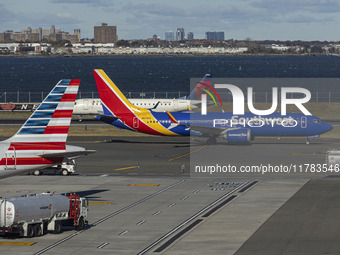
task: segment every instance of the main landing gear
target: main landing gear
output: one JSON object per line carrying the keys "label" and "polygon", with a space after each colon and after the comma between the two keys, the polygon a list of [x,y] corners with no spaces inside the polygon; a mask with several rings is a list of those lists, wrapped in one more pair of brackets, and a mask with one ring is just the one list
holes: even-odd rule
{"label": "main landing gear", "polygon": [[209,145],[213,145],[216,144],[217,140],[216,141],[216,137],[210,136],[207,141],[208,146]]}
{"label": "main landing gear", "polygon": [[[307,137],[305,141],[306,145],[309,145],[310,143],[310,139]],[[278,139],[279,142],[281,138],[281,137],[276,138]]]}

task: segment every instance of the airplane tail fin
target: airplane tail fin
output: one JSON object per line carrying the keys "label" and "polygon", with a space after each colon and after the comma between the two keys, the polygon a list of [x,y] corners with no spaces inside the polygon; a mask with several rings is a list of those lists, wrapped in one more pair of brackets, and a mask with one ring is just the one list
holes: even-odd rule
{"label": "airplane tail fin", "polygon": [[52,143],[65,144],[67,137],[72,116],[75,101],[77,96],[80,80],[74,79],[64,79],[59,81],[49,94],[16,134],[7,140],[12,143],[18,142],[23,143]]}
{"label": "airplane tail fin", "polygon": [[197,84],[189,96],[188,99],[195,101],[197,100],[201,102],[202,94],[206,94],[210,96],[212,99],[215,105],[217,105],[217,103],[212,93],[210,92],[212,92],[215,94],[219,101],[222,107],[222,105],[223,105],[220,97],[216,90],[211,86],[212,80],[211,82],[212,76],[213,75],[207,74],[206,74],[201,81],[197,83]]}
{"label": "airplane tail fin", "polygon": [[102,102],[103,107],[104,115],[109,115],[118,116],[122,113],[127,113],[131,112],[131,109],[139,111],[139,108],[131,104],[124,95],[106,74],[103,70],[99,69],[92,70],[93,71],[100,98]]}
{"label": "airplane tail fin", "polygon": [[203,90],[199,88],[209,88],[211,84],[212,75],[208,74],[206,74],[197,84],[194,88],[189,95],[186,96],[186,99],[195,100],[201,100],[201,97]]}

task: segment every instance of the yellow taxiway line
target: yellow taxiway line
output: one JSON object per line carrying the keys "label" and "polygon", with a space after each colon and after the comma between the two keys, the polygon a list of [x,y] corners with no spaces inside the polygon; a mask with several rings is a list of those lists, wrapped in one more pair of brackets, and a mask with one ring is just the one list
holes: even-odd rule
{"label": "yellow taxiway line", "polygon": [[30,246],[36,243],[37,242],[0,242],[0,245],[6,245],[21,246]]}
{"label": "yellow taxiway line", "polygon": [[196,150],[189,153],[187,153],[183,155],[173,158],[168,160],[169,162],[175,160],[189,155],[203,149],[207,147],[209,145],[206,145]]}
{"label": "yellow taxiway line", "polygon": [[89,205],[112,205],[112,203],[108,202],[89,202]]}
{"label": "yellow taxiway line", "polygon": [[159,184],[130,184],[127,186],[159,186]]}
{"label": "yellow taxiway line", "polygon": [[311,156],[317,158],[325,158],[326,154],[325,152],[325,154],[317,153],[318,154],[310,153],[290,153],[291,156]]}
{"label": "yellow taxiway line", "polygon": [[132,166],[128,167],[121,168],[115,169],[112,170],[117,171],[123,170],[130,169],[138,168],[138,166]]}

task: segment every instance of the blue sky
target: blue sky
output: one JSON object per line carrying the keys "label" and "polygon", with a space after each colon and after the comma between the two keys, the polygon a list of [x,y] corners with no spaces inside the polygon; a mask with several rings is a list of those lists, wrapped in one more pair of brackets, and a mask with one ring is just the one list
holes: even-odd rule
{"label": "blue sky", "polygon": [[340,22],[340,1],[336,0],[243,0],[173,0],[169,1],[157,0],[130,1],[100,0],[0,0],[0,32],[10,29],[17,31],[28,27],[35,28],[39,27],[50,28],[52,24],[66,32],[73,32],[73,28],[81,28],[81,37],[93,38],[93,27],[99,25],[103,22],[112,25],[116,25],[119,39],[146,39],[156,34],[163,39],[165,31],[175,31],[177,27],[183,26],[186,33],[192,30],[196,39],[204,38],[206,31],[224,31],[226,39],[232,38],[241,40],[247,38],[258,40],[270,39],[279,40],[340,40],[339,26]]}

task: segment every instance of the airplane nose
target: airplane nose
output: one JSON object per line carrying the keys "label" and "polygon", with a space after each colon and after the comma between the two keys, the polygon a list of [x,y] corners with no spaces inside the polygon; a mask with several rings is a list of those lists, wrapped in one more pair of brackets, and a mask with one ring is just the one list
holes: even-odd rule
{"label": "airplane nose", "polygon": [[323,133],[327,132],[333,129],[333,126],[330,124],[326,122],[324,122],[323,125]]}

